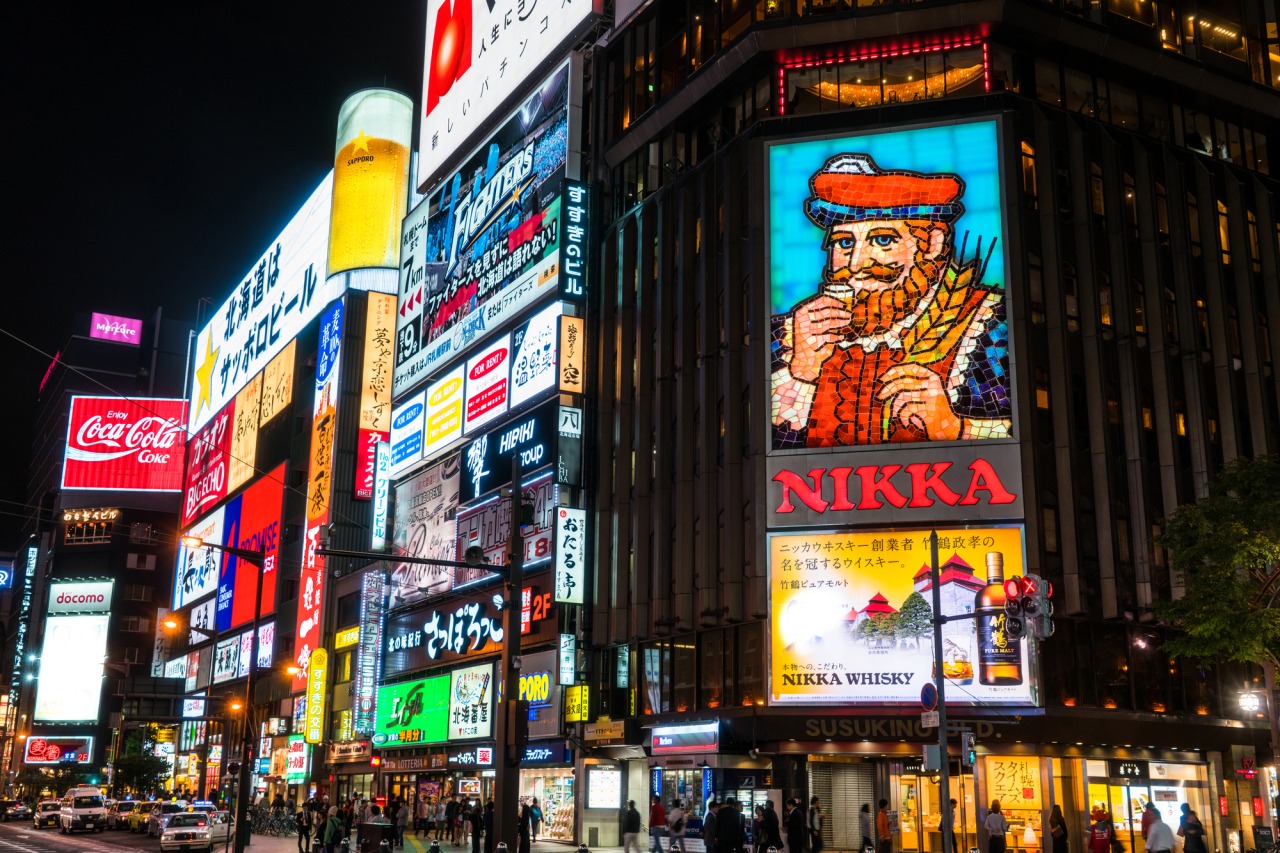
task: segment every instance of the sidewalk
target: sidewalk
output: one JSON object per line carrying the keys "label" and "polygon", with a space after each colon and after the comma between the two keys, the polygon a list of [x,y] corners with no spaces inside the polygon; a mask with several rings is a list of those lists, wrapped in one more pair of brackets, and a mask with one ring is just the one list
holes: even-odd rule
{"label": "sidewalk", "polygon": [[[276,837],[254,834],[249,849],[252,853],[298,853],[298,840],[296,836],[284,837]],[[532,844],[530,853],[576,853],[577,847],[572,843],[539,841]],[[431,843],[427,838],[415,836],[411,830],[406,832],[403,853],[426,853]],[[471,849],[470,844],[454,847],[447,843],[440,846],[441,853],[470,853]],[[600,847],[591,849],[590,853],[622,853],[622,847]],[[355,846],[355,835],[353,831],[352,837],[352,853],[357,853]],[[515,853],[516,847],[514,843],[508,842],[511,853]]]}

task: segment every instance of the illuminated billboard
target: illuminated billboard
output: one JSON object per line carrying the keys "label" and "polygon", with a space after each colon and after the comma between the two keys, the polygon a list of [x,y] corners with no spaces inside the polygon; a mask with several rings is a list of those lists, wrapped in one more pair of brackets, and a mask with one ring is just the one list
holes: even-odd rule
{"label": "illuminated billboard", "polygon": [[61,487],[66,490],[180,491],[182,486],[185,439],[186,403],[180,399],[127,399],[119,397],[75,396],[71,401]]}
{"label": "illuminated billboard", "polygon": [[136,347],[140,344],[143,322],[139,319],[93,312],[91,316],[90,333],[90,338],[128,344]]}
{"label": "illuminated billboard", "polygon": [[181,523],[185,526],[222,500],[228,494],[229,470],[229,457],[233,427],[235,398],[188,441]]}
{"label": "illuminated billboard", "polygon": [[277,356],[270,361],[264,371],[259,424],[264,427],[278,414],[291,404],[294,378],[294,364],[296,353],[296,342],[291,341]]}
{"label": "illuminated billboard", "polygon": [[444,675],[379,687],[377,693],[377,712],[372,741],[375,747],[381,748],[414,746],[429,743],[443,743],[448,735],[450,676]]}
{"label": "illuminated billboard", "polygon": [[369,293],[367,305],[361,390],[359,437],[356,456],[355,497],[361,499],[373,499],[376,475],[376,457],[378,445],[390,440],[392,415],[391,398],[391,384],[394,355],[394,329],[397,299],[391,294]]}
{"label": "illuminated billboard", "polygon": [[232,637],[218,641],[214,649],[214,655],[212,669],[212,684],[219,684],[238,678],[241,644],[239,637]]}
{"label": "illuminated billboard", "polygon": [[332,173],[324,179],[259,260],[247,272],[224,303],[212,312],[212,319],[197,335],[191,378],[191,403],[188,427],[194,433],[234,398],[235,394],[293,340],[331,302],[341,295],[341,279],[327,280],[326,275],[332,181]]}
{"label": "illuminated billboard", "polygon": [[263,377],[260,372],[236,394],[231,422],[230,446],[228,456],[229,471],[227,477],[227,493],[233,492],[252,477],[255,471],[257,443],[263,384]]}
{"label": "illuminated billboard", "polygon": [[517,0],[429,0],[427,7],[426,41],[420,122],[417,186],[422,190],[435,173],[532,78],[603,7],[599,0],[536,7]]}
{"label": "illuminated billboard", "polygon": [[[220,544],[263,553],[259,616],[274,613],[283,503],[285,468],[283,464],[255,482],[221,508],[223,538]],[[222,566],[218,582],[217,623],[219,631],[226,631],[254,620],[253,601],[258,594],[258,566],[224,551],[221,557]]]}
{"label": "illuminated billboard", "polygon": [[42,765],[73,764],[90,764],[93,760],[93,736],[86,736],[37,734],[28,738],[25,745],[23,762],[27,764]]}
{"label": "illuminated billboard", "polygon": [[[458,502],[460,463],[457,455],[453,454],[406,481],[397,485],[394,490],[393,552],[398,555],[419,558],[454,560],[456,520]],[[451,571],[450,567],[399,563],[394,565],[391,575],[389,607],[393,609],[429,596],[446,592],[451,588]]]}
{"label": "illuminated billboard", "polygon": [[291,679],[295,692],[305,691],[308,683],[308,669],[311,652],[323,645],[321,634],[324,590],[326,583],[326,558],[317,553],[321,536],[329,525],[335,447],[339,371],[346,305],[339,299],[321,317],[318,350],[315,369],[313,413],[309,454],[306,520],[296,614],[295,662],[298,670]]}
{"label": "illuminated billboard", "polygon": [[103,662],[105,658],[109,612],[90,615],[64,616],[50,616],[46,618],[34,713],[35,722],[85,722],[98,720],[103,681]]}
{"label": "illuminated billboard", "polygon": [[398,397],[488,334],[559,288],[560,201],[570,149],[569,64],[563,65],[520,110],[514,113],[406,218],[402,234],[402,268],[393,391]]}
{"label": "illuminated billboard", "polygon": [[327,271],[330,276],[343,271],[366,268],[397,268],[399,260],[398,243],[400,224],[407,206],[414,102],[401,93],[384,89],[365,89],[347,98],[339,112],[335,154]]}
{"label": "illuminated billboard", "polygon": [[[775,704],[804,703],[874,704],[919,702],[921,686],[933,679],[931,555],[929,529],[772,534],[768,537],[770,606],[770,701]],[[944,672],[948,705],[1035,705],[1037,693],[1034,647],[1027,639],[1009,640],[1004,631],[1003,580],[1024,573],[1023,529],[1019,526],[938,529],[942,615],[963,617],[943,625]]]}
{"label": "illuminated billboard", "polygon": [[408,398],[393,408],[390,438],[390,477],[395,477],[413,467],[423,459],[423,441],[425,425],[426,394],[425,390]]}
{"label": "illuminated billboard", "polygon": [[772,449],[827,448],[922,442],[986,441],[1010,438],[1013,428],[1005,283],[1007,279],[998,121],[984,119],[934,126],[840,135],[774,143],[767,147],[768,268],[772,341]]}
{"label": "illuminated billboard", "polygon": [[[178,609],[216,591],[219,583],[222,552],[214,548],[205,546],[192,549],[180,540],[173,598],[173,609]],[[214,544],[223,544],[223,530],[224,508],[219,508],[188,529],[184,535],[198,538],[203,542]]]}
{"label": "illuminated billboard", "polygon": [[493,737],[493,721],[492,708],[494,691],[492,662],[454,670],[450,674],[448,737],[450,741]]}

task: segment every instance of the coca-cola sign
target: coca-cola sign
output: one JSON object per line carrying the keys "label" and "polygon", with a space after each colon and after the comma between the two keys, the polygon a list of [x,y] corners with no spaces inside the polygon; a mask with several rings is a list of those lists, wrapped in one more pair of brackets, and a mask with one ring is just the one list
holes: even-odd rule
{"label": "coca-cola sign", "polygon": [[128,399],[117,397],[75,396],[71,402],[62,480],[62,489],[142,491],[179,491],[182,487],[186,409],[184,399]]}
{"label": "coca-cola sign", "polygon": [[187,446],[187,464],[184,489],[182,524],[186,526],[221,501],[227,495],[229,456],[235,403],[234,399],[194,435]]}

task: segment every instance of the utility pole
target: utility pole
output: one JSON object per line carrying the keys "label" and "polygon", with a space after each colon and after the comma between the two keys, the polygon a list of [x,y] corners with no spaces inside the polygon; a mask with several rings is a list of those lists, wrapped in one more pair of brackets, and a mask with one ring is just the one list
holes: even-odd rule
{"label": "utility pole", "polygon": [[519,822],[519,762],[523,756],[517,735],[522,728],[516,716],[522,706],[519,701],[519,676],[520,672],[523,541],[521,527],[524,522],[522,481],[523,471],[518,449],[512,455],[510,492],[511,508],[509,557],[505,581],[505,620],[501,663],[502,703],[497,709],[495,779],[495,805],[492,846],[504,841],[512,851],[519,850],[516,835]]}
{"label": "utility pole", "polygon": [[935,684],[937,689],[939,758],[939,791],[941,822],[942,853],[954,853],[953,818],[951,813],[948,744],[944,660],[942,640],[942,629],[945,620],[941,612],[940,572],[938,534],[935,529],[930,534],[931,566],[932,616]]}

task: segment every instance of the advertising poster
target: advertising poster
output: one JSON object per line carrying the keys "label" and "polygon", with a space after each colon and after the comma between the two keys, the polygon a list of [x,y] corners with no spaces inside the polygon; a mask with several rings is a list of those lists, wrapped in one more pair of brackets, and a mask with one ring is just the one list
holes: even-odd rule
{"label": "advertising poster", "polygon": [[250,479],[255,473],[257,441],[263,382],[259,373],[236,394],[230,444],[227,493],[233,492]]}
{"label": "advertising poster", "polygon": [[[457,516],[456,550],[453,559],[462,563],[467,547],[478,545],[484,552],[485,561],[490,567],[467,568],[459,567],[453,569],[455,589],[492,576],[494,568],[506,565],[509,548],[511,523],[511,501],[504,499],[486,501],[475,507],[459,510]],[[533,523],[523,536],[524,567],[527,571],[550,560],[553,556],[554,540],[555,487],[554,478],[548,475],[524,486],[524,500],[533,504]]]}
{"label": "advertising poster", "polygon": [[[177,610],[205,596],[217,591],[219,581],[222,552],[210,547],[189,548],[179,540],[178,562],[173,595],[173,609]],[[220,508],[187,529],[185,536],[193,536],[210,543],[223,544],[223,528],[224,508]]]}
{"label": "advertising poster", "polygon": [[[513,92],[523,88],[543,64],[601,8],[600,3],[576,2],[542,7],[524,6],[517,0],[431,0],[427,5],[426,42],[420,123],[417,186],[422,189],[441,165],[457,152],[487,121],[491,120]],[[525,101],[525,111],[533,100],[545,98],[544,89]]]}
{"label": "advertising poster", "polygon": [[555,510],[555,538],[556,562],[554,594],[556,602],[576,604],[584,603],[586,572],[586,510],[558,506]]}
{"label": "advertising poster", "polygon": [[234,416],[234,397],[226,408],[216,414],[188,443],[182,514],[182,525],[186,526],[228,495],[229,470],[229,458]]}
{"label": "advertising poster", "polygon": [[105,658],[109,612],[91,615],[46,617],[34,712],[35,722],[81,722],[98,720],[103,683],[103,662]]}
{"label": "advertising poster", "polygon": [[357,499],[365,500],[373,498],[377,445],[390,439],[392,413],[391,404],[391,385],[394,350],[393,340],[396,309],[395,295],[370,292],[368,296],[361,391],[360,421],[356,460],[355,495]]}
{"label": "advertising poster", "polygon": [[189,625],[189,645],[197,645],[212,638],[216,630],[216,607],[217,603],[215,599],[209,599],[193,607],[190,612]]}
{"label": "advertising poster", "polygon": [[[771,630],[771,703],[918,703],[922,686],[933,679],[931,559],[929,530],[881,530],[864,532],[777,534],[769,535],[769,575]],[[948,705],[1035,705],[1037,691],[1032,647],[1026,639],[1010,640],[1004,635],[1003,580],[1024,573],[1023,531],[1020,526],[938,529],[942,615],[955,616],[977,613],[977,619],[958,619],[944,626],[943,668]]]}
{"label": "advertising poster", "polygon": [[426,392],[424,391],[410,397],[393,409],[390,437],[391,450],[390,459],[390,474],[393,479],[413,467],[423,459],[423,441],[425,428]]}
{"label": "advertising poster", "polygon": [[330,302],[341,296],[342,279],[326,280],[327,253],[332,187],[332,173],[325,178],[261,257],[234,287],[229,298],[211,314],[211,321],[198,333],[192,363],[191,404],[188,429],[194,433],[234,398],[235,394],[293,340]]}
{"label": "advertising poster", "polygon": [[272,667],[274,652],[274,642],[275,622],[269,622],[259,626],[258,636],[257,666],[260,669]]}
{"label": "advertising poster", "polygon": [[352,696],[354,704],[353,728],[357,734],[366,735],[373,733],[375,720],[376,689],[381,677],[382,651],[385,623],[385,612],[386,586],[382,573],[378,571],[365,572],[361,580],[360,615],[359,639],[355,656],[355,675]]}
{"label": "advertising poster", "polygon": [[138,346],[143,328],[143,321],[138,319],[92,312],[91,319],[89,337],[93,339],[104,340]]}
{"label": "advertising poster", "polygon": [[555,481],[566,484],[577,484],[581,473],[581,409],[561,406],[555,398],[527,413],[481,433],[464,445],[461,452],[463,467],[461,482],[461,495],[463,503],[469,503],[479,497],[509,484],[511,479],[513,453],[518,453],[526,477],[545,466],[553,466]]}
{"label": "advertising poster", "polygon": [[239,636],[227,639],[221,640],[215,645],[213,662],[212,681],[216,685],[238,678],[240,646]]}
{"label": "advertising poster", "polygon": [[[570,76],[568,62],[557,71],[477,149],[407,218],[402,239],[402,272],[394,390],[397,396],[425,379],[451,359],[558,288],[560,195],[570,146],[568,98]],[[431,148],[425,147],[420,162],[432,162]]]}
{"label": "advertising poster", "polygon": [[93,759],[93,736],[59,736],[43,734],[27,738],[24,754],[24,763],[29,764],[53,765],[60,764],[90,764]]}
{"label": "advertising poster", "polygon": [[179,399],[166,399],[74,396],[71,401],[61,487],[66,490],[81,489],[139,491],[178,491],[182,489],[185,442],[186,403]]}
{"label": "advertising poster", "polygon": [[429,743],[442,743],[447,739],[449,724],[450,675],[445,675],[379,687],[377,694],[377,712],[375,728],[372,740],[375,747],[406,747]]}
{"label": "advertising poster", "polygon": [[1013,431],[1006,295],[1007,270],[1003,229],[999,133],[995,118],[940,125],[775,143],[767,148],[768,265],[772,345],[772,449],[825,448],[921,442],[987,441],[1009,438]]}
{"label": "advertising poster", "polygon": [[493,665],[488,663],[456,670],[450,673],[451,681],[449,699],[449,724],[448,737],[449,741],[492,737]]}
{"label": "advertising poster", "polygon": [[320,647],[311,651],[308,678],[306,712],[304,729],[306,743],[315,744],[322,742],[324,735],[327,690],[329,674],[327,649]]}
{"label": "advertising poster", "polygon": [[286,757],[286,770],[285,774],[287,784],[299,784],[305,781],[308,774],[310,747],[302,735],[289,735]]}
{"label": "advertising poster", "polygon": [[560,316],[559,371],[559,383],[558,387],[560,392],[578,394],[585,393],[585,319],[571,316]]}
{"label": "advertising poster", "polygon": [[529,738],[555,737],[560,733],[562,706],[561,696],[562,689],[558,682],[556,651],[549,650],[522,656],[523,664],[519,680],[520,691],[518,699],[529,701]]}
{"label": "advertising poster", "polygon": [[316,553],[321,535],[328,525],[336,428],[336,406],[345,303],[338,301],[326,311],[321,320],[314,389],[312,433],[309,448],[309,464],[306,517],[296,619],[295,660],[298,670],[293,677],[293,690],[298,693],[306,690],[310,653],[322,645],[321,624],[327,559]]}
{"label": "advertising poster", "polygon": [[[259,616],[274,613],[284,488],[285,466],[281,464],[222,507],[224,536],[223,544],[263,553]],[[253,611],[254,599],[258,594],[259,567],[234,555],[223,553],[223,565],[218,590],[218,630],[226,631],[247,623],[256,618]]]}
{"label": "advertising poster", "polygon": [[[456,516],[458,502],[460,463],[456,453],[429,467],[411,479],[395,487],[393,552],[402,556],[447,560],[455,560]],[[393,609],[448,591],[451,587],[451,571],[449,567],[401,563],[392,568],[389,607]]]}
{"label": "advertising poster", "polygon": [[291,404],[294,375],[294,364],[296,349],[296,342],[291,340],[287,346],[274,358],[268,363],[263,372],[259,426],[266,426],[278,414]]}
{"label": "advertising poster", "polygon": [[520,406],[532,400],[540,394],[557,387],[557,371],[558,319],[562,314],[563,306],[557,302],[533,316],[529,321],[517,328],[512,337],[514,352],[511,385],[511,403],[513,407]]}
{"label": "advertising poster", "polygon": [[239,648],[238,677],[247,677],[250,671],[251,661],[253,661],[254,649],[254,632],[251,630],[241,634],[239,638],[240,650]]}
{"label": "advertising poster", "polygon": [[463,411],[466,364],[461,364],[427,386],[424,455],[429,457],[463,435]]}
{"label": "advertising poster", "polygon": [[464,432],[469,433],[476,428],[503,415],[510,405],[510,375],[512,363],[511,336],[505,334],[495,342],[480,349],[476,356],[466,361],[466,379],[464,413]]}

